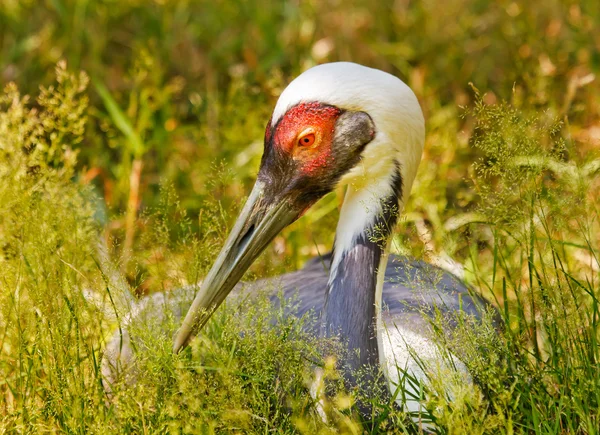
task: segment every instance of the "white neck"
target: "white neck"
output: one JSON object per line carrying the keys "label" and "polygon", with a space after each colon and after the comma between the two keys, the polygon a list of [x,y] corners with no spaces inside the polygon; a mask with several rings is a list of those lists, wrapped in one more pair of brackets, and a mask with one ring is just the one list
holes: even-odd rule
{"label": "white neck", "polygon": [[[354,244],[356,238],[363,234],[366,229],[379,217],[386,211],[382,209],[382,203],[388,198],[394,195],[390,174],[380,180],[357,189],[355,184],[349,185],[345,196],[336,230],[336,234],[334,250],[334,256],[332,260],[332,267],[339,261],[341,255],[349,250]],[[398,205],[399,209],[404,205],[401,199]]]}

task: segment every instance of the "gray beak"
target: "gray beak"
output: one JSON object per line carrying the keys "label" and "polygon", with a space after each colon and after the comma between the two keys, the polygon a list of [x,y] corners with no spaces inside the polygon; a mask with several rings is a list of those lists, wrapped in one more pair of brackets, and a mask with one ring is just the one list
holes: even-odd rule
{"label": "gray beak", "polygon": [[261,182],[257,181],[225,244],[201,286],[182,324],[175,337],[173,351],[177,353],[186,346],[194,335],[199,331],[241,278],[254,261],[279,232],[298,218],[301,211],[287,198],[283,198],[276,203],[266,200],[264,194],[264,186]]}

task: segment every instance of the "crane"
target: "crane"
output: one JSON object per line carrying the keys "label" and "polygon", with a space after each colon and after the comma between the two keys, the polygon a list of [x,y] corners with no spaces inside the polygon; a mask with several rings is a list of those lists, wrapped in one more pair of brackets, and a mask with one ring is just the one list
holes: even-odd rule
{"label": "crane", "polygon": [[[392,392],[399,386],[403,370],[425,382],[424,361],[437,361],[441,357],[422,311],[453,313],[460,310],[476,317],[481,316],[482,305],[456,277],[430,264],[389,254],[391,236],[411,190],[424,147],[425,126],[421,108],[412,90],[398,78],[383,71],[348,62],[337,62],[319,65],[307,70],[290,83],[280,96],[265,131],[264,150],[256,182],[216,261],[199,287],[187,288],[195,297],[174,339],[173,351],[178,352],[188,344],[239,282],[246,271],[276,235],[299,218],[322,197],[340,185],[347,186],[331,253],[322,258],[310,261],[303,269],[250,284],[249,288],[282,288],[286,297],[297,292],[300,315],[311,309],[321,314],[319,333],[327,337],[338,337],[345,347],[344,373],[350,386],[356,381],[353,373],[366,367],[382,369]],[[123,346],[121,334],[116,333],[107,350],[103,373],[112,380],[117,362],[132,361],[131,345]],[[419,409],[418,400],[405,400],[402,406],[411,411]],[[176,303],[176,317],[183,317],[186,308]],[[464,365],[452,356],[460,370],[466,372]],[[142,312],[141,308],[131,315],[131,319]],[[163,301],[165,294],[152,296]]]}

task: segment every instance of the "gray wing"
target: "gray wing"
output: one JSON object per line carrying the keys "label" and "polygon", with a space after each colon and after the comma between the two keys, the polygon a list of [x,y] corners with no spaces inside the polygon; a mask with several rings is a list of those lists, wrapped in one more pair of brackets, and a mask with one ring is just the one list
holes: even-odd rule
{"label": "gray wing", "polygon": [[[419,260],[399,256],[391,255],[387,265],[383,291],[383,308],[386,316],[394,317],[412,315],[433,314],[436,310],[443,315],[462,311],[479,319],[486,304],[482,299],[476,296],[454,275],[438,267]],[[325,301],[325,294],[329,272],[329,264],[331,260],[331,254],[311,259],[303,269],[275,277],[242,284],[236,290],[242,293],[251,293],[257,290],[263,290],[271,293],[271,299],[276,303],[278,299],[277,291],[282,292],[284,299],[297,298],[299,304],[294,311],[300,317],[312,309],[318,316]]]}
{"label": "gray wing", "polygon": [[[392,255],[388,263],[383,291],[384,321],[399,324],[422,334],[427,322],[423,315],[437,311],[443,315],[455,313],[460,310],[479,319],[485,305],[480,299],[470,294],[469,289],[453,275],[437,267],[421,261]],[[109,394],[113,383],[123,377],[130,384],[135,382],[135,353],[152,346],[157,340],[169,341],[190,306],[198,286],[193,285],[167,292],[154,294],[143,299],[133,307],[107,344],[102,362],[102,371],[105,388]],[[237,285],[231,296],[243,300],[258,293],[267,293],[274,305],[279,305],[281,294],[284,300],[292,298],[295,302],[288,311],[297,316],[302,316],[311,311],[318,316],[324,304],[331,254],[310,260],[303,269],[275,277]]]}

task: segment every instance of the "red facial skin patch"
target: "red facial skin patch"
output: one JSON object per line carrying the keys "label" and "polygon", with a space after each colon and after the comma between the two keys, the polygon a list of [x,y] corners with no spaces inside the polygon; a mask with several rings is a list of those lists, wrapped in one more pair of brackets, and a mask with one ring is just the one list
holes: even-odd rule
{"label": "red facial skin patch", "polygon": [[[301,170],[306,174],[313,175],[319,170],[327,166],[331,161],[331,147],[335,131],[335,124],[342,110],[332,106],[327,106],[317,102],[310,103],[302,103],[288,110],[277,125],[273,145],[279,148],[300,163]],[[315,136],[314,142],[309,146],[303,146],[300,140],[307,131]]]}

